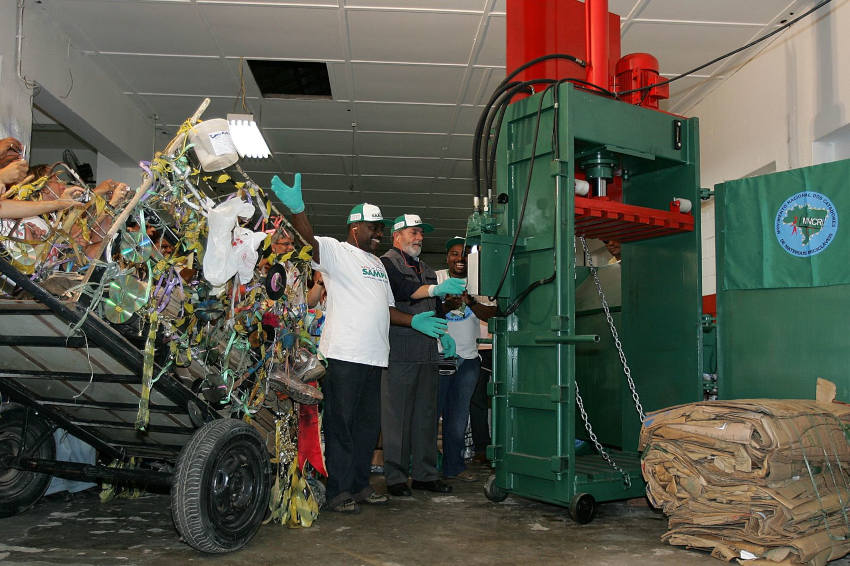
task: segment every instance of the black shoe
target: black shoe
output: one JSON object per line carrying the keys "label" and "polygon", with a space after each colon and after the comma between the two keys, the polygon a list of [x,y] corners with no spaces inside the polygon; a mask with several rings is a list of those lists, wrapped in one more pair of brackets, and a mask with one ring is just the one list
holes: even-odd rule
{"label": "black shoe", "polygon": [[440,493],[450,493],[453,487],[440,480],[422,481],[413,480],[411,486],[413,489],[424,490]]}
{"label": "black shoe", "polygon": [[403,497],[412,495],[410,488],[404,483],[399,483],[387,486],[387,491],[391,496],[398,497]]}

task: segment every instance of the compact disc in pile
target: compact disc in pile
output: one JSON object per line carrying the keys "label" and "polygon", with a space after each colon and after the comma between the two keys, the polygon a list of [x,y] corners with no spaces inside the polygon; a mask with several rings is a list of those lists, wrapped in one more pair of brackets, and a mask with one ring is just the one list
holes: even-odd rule
{"label": "compact disc in pile", "polygon": [[134,232],[124,232],[121,241],[121,255],[125,257],[128,261],[135,263],[141,263],[149,259],[153,252],[153,244],[149,236],[145,233],[140,231]]}
{"label": "compact disc in pile", "polygon": [[273,300],[277,300],[285,294],[287,274],[286,276],[286,271],[282,264],[274,264],[268,271],[265,284],[268,296]]}
{"label": "compact disc in pile", "polygon": [[133,314],[146,304],[146,285],[134,277],[127,275],[115,278],[108,286],[107,296],[103,301],[104,316],[108,321],[118,324],[127,322]]}

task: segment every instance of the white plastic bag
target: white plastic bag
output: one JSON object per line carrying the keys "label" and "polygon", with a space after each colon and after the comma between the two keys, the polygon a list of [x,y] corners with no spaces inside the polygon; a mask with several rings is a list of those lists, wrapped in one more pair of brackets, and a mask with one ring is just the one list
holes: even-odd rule
{"label": "white plastic bag", "polygon": [[224,202],[209,211],[208,218],[209,233],[203,260],[203,275],[215,287],[221,287],[238,272],[241,284],[249,283],[253,276],[258,254],[256,250],[266,237],[265,232],[256,232],[237,226],[237,217],[250,218],[255,210],[253,204],[235,198]]}

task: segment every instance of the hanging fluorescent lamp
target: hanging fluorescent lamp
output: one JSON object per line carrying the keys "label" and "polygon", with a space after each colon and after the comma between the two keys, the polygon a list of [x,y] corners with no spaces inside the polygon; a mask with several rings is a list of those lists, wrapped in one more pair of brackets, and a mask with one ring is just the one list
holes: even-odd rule
{"label": "hanging fluorescent lamp", "polygon": [[255,122],[252,114],[228,114],[227,118],[229,125],[231,137],[240,157],[257,158],[268,158],[271,154],[269,148],[264,139],[260,130]]}

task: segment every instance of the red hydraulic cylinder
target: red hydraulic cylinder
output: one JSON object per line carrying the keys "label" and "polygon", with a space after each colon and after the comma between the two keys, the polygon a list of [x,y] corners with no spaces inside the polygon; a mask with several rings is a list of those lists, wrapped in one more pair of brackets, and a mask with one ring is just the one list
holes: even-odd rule
{"label": "red hydraulic cylinder", "polygon": [[608,4],[607,0],[586,0],[585,5],[587,34],[586,38],[588,65],[586,71],[586,80],[590,83],[610,91],[609,70],[609,63]]}

